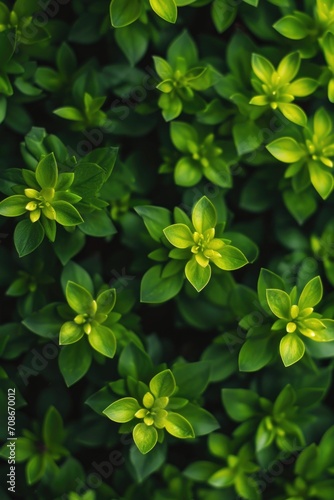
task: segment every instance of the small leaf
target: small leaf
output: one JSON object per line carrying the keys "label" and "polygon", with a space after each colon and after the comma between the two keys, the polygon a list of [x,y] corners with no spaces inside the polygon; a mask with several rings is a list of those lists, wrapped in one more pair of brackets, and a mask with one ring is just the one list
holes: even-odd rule
{"label": "small leaf", "polygon": [[34,251],[42,242],[44,238],[45,232],[40,222],[38,221],[33,223],[28,219],[19,222],[16,227],[14,233],[14,243],[17,251],[20,257],[24,257]]}
{"label": "small leaf", "polygon": [[175,147],[180,151],[184,153],[190,153],[189,145],[189,141],[194,142],[196,145],[198,142],[198,135],[195,129],[190,125],[186,123],[182,122],[172,122],[171,124],[170,131],[171,139]]}
{"label": "small leaf", "polygon": [[296,162],[305,156],[306,156],[306,152],[302,146],[294,139],[289,137],[283,137],[275,140],[266,146],[269,152],[277,159],[285,163],[292,163]]}
{"label": "small leaf", "polygon": [[65,201],[56,201],[52,203],[52,206],[56,212],[56,221],[60,224],[64,226],[74,226],[79,224],[83,222],[81,215],[75,207],[69,203]]}
{"label": "small leaf", "polygon": [[28,485],[32,485],[38,482],[43,476],[45,472],[45,468],[46,464],[45,459],[43,454],[38,454],[30,458],[27,464],[26,469],[26,473],[27,481]]}
{"label": "small leaf", "polygon": [[58,169],[54,153],[50,153],[43,158],[38,164],[36,171],[36,179],[41,188],[55,188],[58,178]]}
{"label": "small leaf", "polygon": [[252,68],[257,77],[264,83],[268,84],[272,84],[271,83],[272,74],[276,71],[274,67],[269,60],[262,56],[258,54],[252,54]]}
{"label": "small leaf", "polygon": [[84,331],[82,326],[77,324],[73,321],[68,321],[70,322],[65,322],[62,326],[60,332],[59,344],[61,345],[65,345],[72,344],[76,342],[81,339],[84,335]]}
{"label": "small leaf", "polygon": [[299,52],[293,52],[284,57],[279,64],[277,71],[280,77],[280,83],[285,84],[290,82],[295,77],[299,70],[301,58]]}
{"label": "small leaf", "polygon": [[112,0],[110,4],[110,13],[111,23],[113,27],[120,28],[129,25],[136,21],[139,17],[142,11],[142,2],[139,0],[133,0],[125,2],[122,0]]}
{"label": "small leaf", "polygon": [[211,274],[211,269],[210,265],[203,267],[197,263],[196,257],[192,257],[192,259],[186,264],[185,271],[185,275],[189,282],[193,285],[197,292],[199,292],[207,285],[210,280]]}
{"label": "small leaf", "polygon": [[315,161],[309,161],[308,166],[311,182],[314,187],[319,194],[324,200],[328,198],[331,193],[332,193],[334,185],[334,179],[332,173],[326,170],[319,162]]}
{"label": "small leaf", "polygon": [[214,257],[210,260],[218,267],[223,270],[230,271],[238,269],[242,267],[248,263],[248,261],[244,254],[237,248],[230,245],[225,245],[219,252],[221,256],[219,257]]}
{"label": "small leaf", "polygon": [[280,342],[280,354],[283,362],[286,367],[290,366],[295,363],[299,361],[304,355],[305,351],[305,346],[302,340],[294,333],[289,333],[282,338]]}
{"label": "small leaf", "polygon": [[181,224],[174,224],[164,229],[163,231],[166,237],[171,244],[178,248],[183,249],[187,248],[194,245],[193,235],[187,225],[179,223]]}
{"label": "small leaf", "polygon": [[290,315],[291,303],[289,295],[285,291],[277,289],[267,289],[266,294],[268,304],[273,314],[279,318],[284,319],[290,319]]}
{"label": "small leaf", "polygon": [[135,414],[140,408],[138,401],[134,398],[130,397],[126,397],[114,402],[106,408],[103,412],[108,418],[115,422],[120,423],[125,423],[130,421],[134,418]]}
{"label": "small leaf", "polygon": [[300,40],[304,38],[308,35],[309,31],[307,27],[302,21],[295,16],[291,15],[287,15],[282,18],[273,25],[274,29],[276,29],[279,33],[287,38],[294,40]]}
{"label": "small leaf", "polygon": [[98,352],[109,358],[113,358],[115,354],[116,350],[116,339],[114,334],[111,329],[103,325],[102,325],[96,323],[92,325],[92,330],[88,336],[88,340],[91,346]]}
{"label": "small leaf", "polygon": [[205,196],[204,196],[198,200],[193,209],[192,216],[192,222],[195,228],[198,233],[203,234],[207,230],[215,227],[217,223],[217,217],[216,210],[214,206],[210,200]]}
{"label": "small leaf", "polygon": [[316,306],[321,300],[323,295],[323,289],[322,282],[320,276],[317,276],[309,281],[305,286],[301,294],[298,302],[298,306],[300,311],[310,307],[312,308]]}
{"label": "small leaf", "polygon": [[157,15],[166,21],[170,23],[175,23],[177,19],[177,8],[176,4],[174,0],[164,0],[163,2],[160,0],[149,0],[152,8]]}
{"label": "small leaf", "polygon": [[60,352],[58,360],[59,364],[59,368],[64,378],[67,387],[71,386],[82,378],[83,378],[89,369],[92,361],[92,352],[85,338],[82,338],[79,342],[63,347]]}
{"label": "small leaf", "polygon": [[116,291],[113,287],[113,289],[110,289],[106,290],[98,295],[97,300],[97,312],[103,314],[107,314],[107,315],[111,312],[115,305],[116,301]]}
{"label": "small leaf", "polygon": [[285,117],[286,118],[290,121],[299,125],[303,127],[307,127],[307,117],[305,113],[300,107],[295,104],[287,103],[279,103],[278,106],[279,109]]}
{"label": "small leaf", "polygon": [[194,438],[195,434],[193,429],[189,421],[179,414],[172,412],[168,412],[168,417],[167,415],[165,427],[167,432],[173,436],[182,439],[190,438]]}
{"label": "small leaf", "polygon": [[138,423],[133,430],[133,438],[136,445],[139,450],[142,454],[146,454],[154,448],[157,442],[158,438],[158,433],[154,426],[147,426],[143,423]]}
{"label": "small leaf", "polygon": [[93,312],[94,304],[93,298],[91,294],[83,287],[69,280],[66,287],[66,298],[68,303],[73,310],[79,314],[83,314]]}
{"label": "small leaf", "polygon": [[159,373],[152,378],[149,385],[151,393],[157,398],[162,397],[170,397],[174,392],[176,388],[176,385],[174,377],[171,371],[167,369]]}
{"label": "small leaf", "polygon": [[0,215],[8,217],[16,217],[21,215],[26,212],[26,206],[29,201],[26,196],[22,195],[14,195],[4,199],[0,204]]}

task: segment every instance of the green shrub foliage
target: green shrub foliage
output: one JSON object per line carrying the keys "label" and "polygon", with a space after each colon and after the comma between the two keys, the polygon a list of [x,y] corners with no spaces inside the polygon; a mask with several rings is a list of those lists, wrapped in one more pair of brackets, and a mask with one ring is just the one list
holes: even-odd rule
{"label": "green shrub foliage", "polygon": [[54,500],[334,500],[334,415],[332,407],[334,343],[334,128],[334,0],[5,0],[0,2],[0,271],[1,302],[0,349],[1,445],[0,449],[1,499]]}

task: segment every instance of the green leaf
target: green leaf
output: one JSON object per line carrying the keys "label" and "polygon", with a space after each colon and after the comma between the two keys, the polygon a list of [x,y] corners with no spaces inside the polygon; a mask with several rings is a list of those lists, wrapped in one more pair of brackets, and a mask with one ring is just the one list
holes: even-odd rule
{"label": "green leaf", "polygon": [[24,326],[34,333],[42,337],[49,338],[53,338],[58,335],[63,322],[60,317],[57,310],[58,306],[58,303],[50,303],[38,311],[36,311],[26,317],[22,322]]}
{"label": "green leaf", "polygon": [[240,123],[236,123],[233,127],[232,131],[235,144],[237,151],[240,156],[251,152],[257,149],[261,145],[263,138],[262,132],[260,128],[251,120],[247,120]]}
{"label": "green leaf", "polygon": [[118,369],[120,376],[124,378],[131,377],[136,380],[140,380],[147,381],[152,377],[153,368],[153,364],[151,359],[147,353],[134,344],[130,342],[123,350],[120,356],[119,361]]}
{"label": "green leaf", "polygon": [[212,486],[216,487],[217,488],[225,488],[232,485],[234,483],[235,477],[235,472],[232,470],[228,468],[222,468],[217,471],[208,479],[208,483]]}
{"label": "green leaf", "polygon": [[113,358],[116,352],[116,339],[114,334],[111,329],[105,326],[98,324],[95,322],[92,326],[92,330],[88,336],[88,340],[91,346],[98,352],[109,358]]}
{"label": "green leaf", "polygon": [[92,280],[89,274],[85,269],[74,262],[70,260],[66,265],[63,270],[61,276],[61,283],[63,290],[64,294],[66,294],[66,289],[68,281],[72,281],[86,289],[89,293],[94,294],[94,285]]}
{"label": "green leaf", "polygon": [[21,215],[26,212],[26,206],[29,201],[26,196],[22,195],[14,195],[4,199],[0,203],[0,215],[8,217],[16,217]]}
{"label": "green leaf", "polygon": [[90,367],[92,360],[92,353],[85,337],[77,343],[62,347],[58,359],[60,372],[61,372],[68,388],[84,377]]}
{"label": "green leaf", "polygon": [[277,159],[285,163],[292,163],[296,162],[305,156],[306,156],[306,152],[302,146],[294,139],[290,137],[283,137],[275,140],[266,146],[269,152]]}
{"label": "green leaf", "polygon": [[280,83],[285,84],[289,83],[290,81],[294,79],[297,74],[299,70],[301,60],[299,52],[293,52],[284,57],[279,64],[277,71],[280,77]]}
{"label": "green leaf", "polygon": [[176,185],[184,187],[191,187],[196,185],[201,179],[203,174],[202,169],[199,162],[188,156],[180,158],[175,167],[174,175],[175,183]]}
{"label": "green leaf", "polygon": [[162,114],[166,122],[176,119],[181,113],[183,108],[182,100],[180,98],[175,92],[169,94],[165,94],[160,97],[158,104],[163,110]]}
{"label": "green leaf", "polygon": [[45,233],[43,227],[39,221],[33,223],[28,219],[19,222],[16,227],[14,233],[14,241],[15,247],[20,257],[24,257],[34,251],[42,242],[44,238]]}
{"label": "green leaf", "polygon": [[278,103],[278,108],[287,119],[292,122],[303,127],[307,127],[307,117],[305,113],[300,107],[295,104],[287,103]]}
{"label": "green leaf", "polygon": [[32,485],[36,483],[43,477],[45,470],[46,462],[43,454],[37,454],[39,455],[34,455],[28,462],[26,468],[26,473],[27,481],[28,485]]}
{"label": "green leaf", "polygon": [[207,482],[210,477],[216,472],[219,466],[211,462],[205,461],[196,461],[187,466],[185,470],[183,471],[183,475],[189,479],[196,481]]}
{"label": "green leaf", "polygon": [[131,397],[127,397],[116,401],[107,407],[103,412],[108,418],[115,422],[120,423],[125,423],[131,421],[135,417],[135,413],[140,409],[140,405],[136,399]]}
{"label": "green leaf", "polygon": [[216,210],[214,206],[210,200],[205,196],[204,196],[198,200],[193,209],[192,216],[192,222],[196,231],[201,234],[202,234],[207,230],[215,227],[217,223],[217,215]]}
{"label": "green leaf", "polygon": [[[15,457],[17,462],[23,462],[32,457],[32,456],[37,454],[36,443],[29,439],[24,437],[19,437],[16,441],[16,457]],[[8,452],[8,456],[5,457],[9,460],[9,454]],[[6,449],[9,451],[9,448]]]}
{"label": "green leaf", "polygon": [[307,96],[314,92],[318,86],[318,82],[315,80],[311,78],[300,78],[291,84],[288,89],[288,93],[294,96],[298,97],[302,97]]}
{"label": "green leaf", "polygon": [[116,28],[120,28],[131,24],[136,21],[139,17],[142,11],[142,2],[139,0],[127,0],[125,3],[124,0],[112,0],[110,4],[110,12],[111,24]]}
{"label": "green leaf", "polygon": [[264,83],[270,85],[271,83],[272,74],[276,71],[274,67],[269,60],[262,56],[256,53],[252,54],[252,68],[257,77]]}
{"label": "green leaf", "polygon": [[300,40],[306,37],[309,33],[307,26],[302,22],[302,20],[293,15],[287,15],[282,18],[273,25],[274,29],[276,29],[279,33],[287,38],[294,40]]}
{"label": "green leaf", "polygon": [[58,169],[54,153],[50,153],[43,158],[38,164],[36,171],[36,179],[41,188],[55,188],[58,178]]}
{"label": "green leaf", "polygon": [[57,409],[52,405],[48,410],[45,416],[43,424],[42,432],[43,440],[48,449],[52,450],[53,446],[61,445],[62,442],[65,436],[64,435],[63,421],[61,416]]}
{"label": "green leaf", "polygon": [[280,354],[285,367],[291,366],[293,364],[297,362],[304,356],[305,350],[305,346],[302,340],[294,333],[289,333],[282,338],[280,342]]}
{"label": "green leaf", "polygon": [[96,312],[96,305],[91,294],[83,287],[69,280],[66,287],[66,298],[68,303],[73,310],[79,314],[91,314]]}
{"label": "green leaf", "polygon": [[135,210],[139,216],[143,219],[145,225],[150,235],[155,241],[160,242],[163,235],[163,230],[171,224],[171,215],[170,211],[166,209],[161,207],[157,207],[145,205],[135,207]]}
{"label": "green leaf", "polygon": [[324,200],[328,198],[331,193],[332,193],[334,185],[334,181],[332,173],[324,169],[319,162],[313,161],[308,161],[308,168],[310,176],[311,182],[314,187],[319,194]]}
{"label": "green leaf", "polygon": [[207,285],[210,280],[211,276],[211,269],[210,265],[203,267],[198,263],[194,256],[187,263],[185,269],[185,273],[186,277],[196,290],[198,293]]}
{"label": "green leaf", "polygon": [[266,294],[268,304],[273,314],[279,318],[284,319],[290,319],[290,315],[291,303],[290,297],[285,291],[277,289],[267,289]]}
{"label": "green leaf", "polygon": [[152,378],[149,385],[151,393],[157,398],[162,397],[170,397],[174,392],[176,388],[176,385],[174,377],[171,371],[167,369],[159,373]]}
{"label": "green leaf", "polygon": [[170,23],[175,23],[177,19],[177,8],[176,4],[174,0],[165,0],[162,2],[159,0],[149,0],[150,2],[151,7],[157,15],[166,21]]}
{"label": "green leaf", "polygon": [[118,45],[125,55],[132,66],[133,66],[139,61],[140,61],[146,52],[149,42],[149,37],[145,27],[139,24],[135,24],[132,26],[126,26],[122,28],[118,28],[115,32],[115,39]]}
{"label": "green leaf", "polygon": [[193,142],[198,145],[198,135],[196,131],[193,127],[186,123],[182,122],[172,122],[170,127],[170,131],[171,139],[175,147],[180,151],[184,153],[189,153],[190,151],[189,146],[189,142]]}
{"label": "green leaf", "polygon": [[149,455],[142,455],[136,446],[131,446],[129,455],[131,464],[134,468],[136,480],[141,483],[162,466],[166,460],[167,448],[166,446],[157,444],[151,451]]}
{"label": "green leaf", "polygon": [[83,160],[75,166],[75,174],[73,183],[70,190],[82,197],[86,202],[93,201],[95,197],[98,193],[106,179],[106,173],[104,169],[97,165],[84,160]]}
{"label": "green leaf", "polygon": [[166,278],[162,278],[163,265],[154,266],[146,272],[142,279],[141,284],[140,301],[146,303],[160,303],[168,301],[177,295],[180,291],[183,285],[184,280],[184,276],[183,272]]}
{"label": "green leaf", "polygon": [[229,416],[234,420],[238,422],[242,422],[247,420],[259,414],[260,409],[259,402],[259,396],[254,391],[243,389],[222,389],[222,398],[225,409]]}
{"label": "green leaf", "polygon": [[109,237],[117,233],[117,230],[110,218],[108,214],[103,210],[98,210],[87,214],[83,223],[80,224],[79,229],[85,234],[89,236],[98,237]]}
{"label": "green leaf", "polygon": [[270,363],[276,354],[275,350],[274,352],[273,340],[268,331],[267,334],[262,338],[255,338],[251,337],[243,344],[239,353],[239,370],[241,371],[250,372],[257,371],[261,369]]}
{"label": "green leaf", "polygon": [[163,230],[164,233],[169,242],[177,248],[184,249],[194,245],[194,241],[193,236],[188,226],[184,224],[174,224],[169,226]]}
{"label": "green leaf", "polygon": [[283,192],[283,198],[286,205],[288,209],[295,219],[301,224],[316,211],[317,204],[312,195],[308,192],[295,193],[295,192],[291,190],[287,190]]}
{"label": "green leaf", "polygon": [[97,300],[97,312],[99,313],[108,315],[111,312],[115,305],[116,301],[116,290],[114,288],[106,290],[98,295]]}
{"label": "green leaf", "polygon": [[84,335],[84,331],[82,325],[78,325],[73,321],[68,321],[63,324],[60,330],[59,344],[62,345],[67,345],[72,344],[76,342],[81,339]]}
{"label": "green leaf", "polygon": [[248,261],[244,254],[237,248],[230,245],[225,245],[219,252],[222,257],[214,257],[210,260],[218,267],[223,270],[230,271],[238,269],[242,267],[248,263]]}
{"label": "green leaf", "polygon": [[[218,429],[220,426],[218,422],[212,414],[196,405],[189,402],[187,405],[179,409],[178,413],[180,414],[188,420],[192,427],[196,436],[200,436],[209,434]],[[168,410],[170,407],[168,405]]]}
{"label": "green leaf", "polygon": [[[325,109],[326,108],[320,107],[316,112],[313,119],[313,126],[314,132],[317,137],[320,140],[324,137],[328,136],[331,132],[333,127],[332,121],[329,115]],[[334,35],[332,34],[331,34],[333,38],[334,40]]]}
{"label": "green leaf", "polygon": [[62,118],[73,121],[77,121],[79,122],[84,121],[84,116],[80,110],[74,107],[67,106],[69,107],[65,107],[59,108],[53,111],[53,113],[61,118]]}
{"label": "green leaf", "polygon": [[64,266],[76,255],[81,251],[85,244],[85,238],[84,234],[80,231],[76,231],[69,233],[62,228],[57,231],[57,238],[53,246],[54,250],[62,265]]}
{"label": "green leaf", "polygon": [[295,391],[290,384],[287,384],[283,389],[278,396],[275,401],[273,409],[273,415],[279,415],[279,414],[292,408],[296,400],[296,395]]}
{"label": "green leaf", "polygon": [[143,455],[151,451],[155,446],[157,442],[158,438],[158,433],[154,426],[147,426],[143,423],[138,423],[133,430],[133,438],[136,445],[139,450]]}
{"label": "green leaf", "polygon": [[74,226],[82,223],[83,219],[78,211],[74,206],[69,203],[65,201],[56,201],[52,203],[52,206],[56,212],[56,221],[60,224],[64,226]]}
{"label": "green leaf", "polygon": [[214,0],[212,4],[211,13],[212,19],[218,33],[222,33],[230,27],[234,21],[237,15],[238,11],[237,7],[229,4],[224,0]]}
{"label": "green leaf", "polygon": [[210,376],[210,362],[202,361],[189,363],[176,363],[172,369],[178,389],[177,393],[177,397],[181,397],[189,399],[189,400],[196,399],[204,392],[209,382]]}
{"label": "green leaf", "polygon": [[298,302],[298,306],[300,311],[310,307],[312,308],[316,306],[321,300],[323,295],[323,289],[322,282],[320,276],[316,276],[307,283],[303,289]]}
{"label": "green leaf", "polygon": [[192,38],[185,29],[179,36],[175,38],[169,47],[167,53],[167,58],[172,67],[175,68],[177,65],[180,57],[184,58],[187,64],[188,68],[194,66],[198,61],[198,55],[196,46]]}
{"label": "green leaf", "polygon": [[179,414],[172,412],[168,412],[166,419],[165,430],[170,434],[175,437],[182,439],[190,438],[194,438],[195,434],[193,429],[189,421]]}
{"label": "green leaf", "polygon": [[171,79],[173,76],[173,70],[169,63],[164,59],[158,56],[153,56],[153,59],[156,71],[162,80]]}

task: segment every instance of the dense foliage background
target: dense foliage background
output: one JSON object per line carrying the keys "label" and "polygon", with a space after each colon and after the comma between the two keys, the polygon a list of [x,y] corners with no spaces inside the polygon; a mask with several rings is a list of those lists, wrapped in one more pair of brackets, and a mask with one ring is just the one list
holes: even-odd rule
{"label": "dense foliage background", "polygon": [[333,199],[334,0],[108,0],[5,0],[0,3],[0,213],[1,261],[0,392],[2,428],[1,498],[92,500],[130,499],[177,500],[280,500],[333,499],[334,486],[334,434],[332,377],[334,349],[334,246]]}

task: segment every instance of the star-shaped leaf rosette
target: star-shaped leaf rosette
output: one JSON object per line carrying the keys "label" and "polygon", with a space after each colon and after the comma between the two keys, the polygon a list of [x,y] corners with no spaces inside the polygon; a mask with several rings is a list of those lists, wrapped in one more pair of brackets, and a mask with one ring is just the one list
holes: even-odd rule
{"label": "star-shaped leaf rosette", "polygon": [[204,196],[195,204],[192,214],[192,219],[191,223],[181,223],[173,224],[165,228],[163,232],[169,242],[176,248],[170,251],[169,257],[176,259],[187,259],[188,261],[185,266],[185,275],[187,279],[194,287],[199,292],[207,285],[211,277],[211,263],[223,270],[230,271],[238,269],[249,263],[243,252],[230,244],[231,240],[224,239],[216,236],[217,217],[216,209],[210,200]]}

